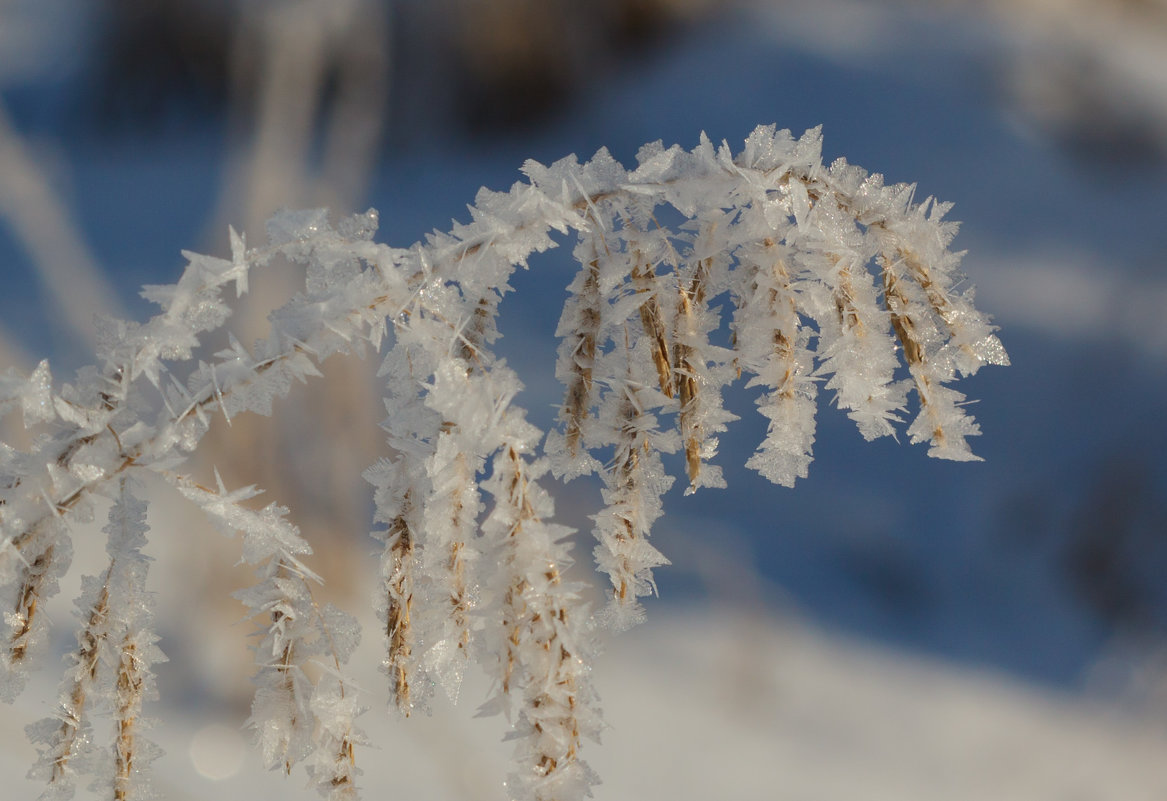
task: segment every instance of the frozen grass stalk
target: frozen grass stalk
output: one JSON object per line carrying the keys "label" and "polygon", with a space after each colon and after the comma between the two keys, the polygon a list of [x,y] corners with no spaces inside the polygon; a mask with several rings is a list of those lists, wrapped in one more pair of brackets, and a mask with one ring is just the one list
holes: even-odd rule
{"label": "frozen grass stalk", "polygon": [[[669,560],[648,540],[671,482],[660,455],[681,451],[689,489],[723,485],[715,436],[735,419],[721,404],[727,385],[744,376],[769,427],[748,466],[784,486],[805,475],[811,460],[818,392],[825,389],[868,439],[894,433],[915,406],[908,437],[943,459],[974,459],[966,438],[980,432],[951,382],[988,364],[1007,365],[1006,354],[959,272],[943,203],[912,203],[914,187],[893,185],[842,160],[823,166],[817,128],[797,139],[771,126],[757,128],[737,155],[703,138],[693,150],[649,144],[629,171],[602,150],[590,160],[524,165],[526,179],[503,193],[480,191],[466,222],[404,250],[373,242],[375,211],[332,224],[323,210],[281,213],[269,223],[269,243],[252,249],[232,230],[229,259],[193,254],[177,283],[143,290],[162,311],[143,323],[106,321],[96,364],[56,388],[43,361],[30,376],[0,374],[0,414],[19,409],[35,436],[32,447],[0,449],[0,600],[3,604],[0,697],[14,698],[43,644],[46,622],[38,609],[68,566],[71,541],[98,496],[111,500],[109,568],[101,579],[89,578],[78,602],[79,628],[56,715],[29,729],[42,754],[32,772],[50,798],[67,798],[79,768],[92,766],[115,799],[140,798],[154,750],[142,735],[158,652],[147,609],[144,506],[135,489],[137,477],[159,476],[241,544],[242,561],[255,567],[256,584],[237,593],[256,620],[256,693],[249,724],[268,767],[289,772],[300,763],[324,797],[355,798],[362,736],[356,724],[366,705],[345,668],[361,632],[352,616],[316,602],[310,549],[282,506],[253,504],[258,488],[199,485],[186,466],[216,415],[263,414],[335,352],[380,353],[389,455],[368,468],[383,559],[374,604],[379,609],[389,704],[405,715],[432,702],[430,686],[456,698],[466,666],[477,665],[496,682],[482,710],[509,713],[517,759],[507,790],[515,800],[570,801],[587,796],[598,781],[582,757],[601,724],[588,666],[601,629],[627,630],[644,617],[641,599],[657,591],[652,571]],[[515,402],[520,378],[495,353],[496,317],[512,271],[557,243],[550,234],[579,238],[560,323],[558,376],[566,388],[557,431],[539,432]],[[604,484],[595,520],[595,560],[610,584],[603,609],[590,610],[582,588],[566,579],[574,533],[556,523],[546,475],[568,479],[595,471]],[[271,316],[268,337],[249,346],[228,335],[226,348],[209,356],[199,347],[208,334],[230,329],[230,294],[243,295],[253,269],[276,269],[277,257],[307,266],[306,286]],[[102,740],[89,715],[96,707],[115,720],[107,761],[77,758]],[[721,336],[725,304],[731,337]],[[151,536],[180,536],[163,526]]]}

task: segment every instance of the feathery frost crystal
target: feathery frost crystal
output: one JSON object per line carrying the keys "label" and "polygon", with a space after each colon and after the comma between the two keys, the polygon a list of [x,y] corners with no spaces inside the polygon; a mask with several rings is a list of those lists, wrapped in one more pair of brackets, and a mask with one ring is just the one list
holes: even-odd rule
{"label": "feathery frost crystal", "polygon": [[[743,375],[769,428],[748,466],[785,487],[808,474],[820,390],[851,418],[866,439],[894,434],[900,425],[934,457],[974,460],[966,438],[980,433],[951,382],[988,364],[1007,365],[1007,355],[958,271],[947,207],[843,161],[823,166],[817,128],[800,137],[760,126],[737,155],[702,138],[695,150],[647,144],[630,172],[601,150],[588,163],[524,164],[525,181],[502,193],[481,190],[466,222],[404,250],[375,243],[376,211],[331,225],[324,210],[280,213],[268,225],[269,244],[252,249],[232,230],[229,260],[193,254],[178,283],[143,290],[162,310],[145,323],[106,321],[97,363],[55,390],[45,361],[28,377],[0,374],[0,415],[19,410],[36,436],[29,449],[0,448],[0,635],[0,697],[14,698],[44,642],[46,621],[37,610],[68,566],[71,538],[99,495],[111,499],[108,571],[83,583],[76,650],[70,654],[57,715],[29,729],[42,754],[31,775],[46,782],[45,798],[68,798],[78,773],[90,772],[119,799],[145,798],[151,747],[142,736],[142,702],[153,697],[152,666],[163,659],[149,626],[144,512],[135,477],[159,475],[240,544],[257,584],[237,593],[256,619],[256,695],[249,724],[268,767],[289,771],[300,762],[329,799],[355,798],[363,698],[345,672],[360,633],[351,616],[315,601],[309,547],[280,505],[250,505],[258,488],[203,487],[184,471],[215,415],[263,414],[334,352],[380,352],[390,456],[368,468],[382,557],[376,598],[390,706],[404,716],[429,703],[431,686],[456,699],[465,670],[475,664],[495,680],[482,712],[507,712],[517,762],[507,786],[512,798],[568,801],[585,797],[598,780],[582,759],[583,740],[596,738],[602,724],[588,668],[601,627],[624,631],[644,618],[640,598],[655,592],[653,570],[669,561],[648,539],[671,483],[660,454],[682,453],[687,491],[725,485],[717,463],[718,437],[735,418],[721,404],[729,385]],[[514,402],[521,380],[494,351],[498,307],[515,267],[556,244],[550,233],[575,235],[576,270],[560,320],[557,376],[566,388],[557,428],[544,436]],[[230,298],[247,292],[250,271],[268,266],[278,256],[307,266],[304,289],[272,314],[268,338],[205,355],[204,337],[228,326]],[[582,587],[566,579],[574,533],[556,523],[546,475],[567,480],[590,472],[602,479],[602,504],[594,517],[594,561],[609,583],[603,609],[589,610]],[[90,720],[95,707],[117,724],[108,738]]]}

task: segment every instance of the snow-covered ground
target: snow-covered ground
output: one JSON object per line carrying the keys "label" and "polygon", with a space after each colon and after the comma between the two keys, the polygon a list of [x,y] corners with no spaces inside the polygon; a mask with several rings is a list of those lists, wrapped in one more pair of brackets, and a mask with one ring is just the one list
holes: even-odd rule
{"label": "snow-covered ground", "polygon": [[[857,801],[984,801],[1157,801],[1167,795],[1167,726],[1161,718],[1140,717],[1076,697],[1024,684],[1001,674],[958,668],[823,632],[804,619],[723,606],[660,611],[640,630],[618,639],[597,663],[595,676],[608,724],[601,747],[590,743],[586,757],[603,778],[596,797],[614,801],[652,798],[676,801]],[[361,719],[375,747],[358,752],[365,797],[421,801],[500,801],[510,750],[500,741],[502,720],[471,718],[481,683],[471,680],[459,708],[439,700],[432,716],[398,720],[376,708]],[[167,752],[155,765],[158,788],[169,801],[250,801],[263,798],[312,799],[301,774],[264,773],[239,732],[238,721],[193,711],[178,716],[166,707],[154,738]],[[45,670],[16,706],[0,716],[0,766],[6,801],[33,801],[41,788],[21,778],[34,756],[18,726],[44,714],[44,702],[55,690],[55,675]],[[375,654],[363,653],[355,661],[370,665]],[[78,800],[99,797],[79,791]]]}

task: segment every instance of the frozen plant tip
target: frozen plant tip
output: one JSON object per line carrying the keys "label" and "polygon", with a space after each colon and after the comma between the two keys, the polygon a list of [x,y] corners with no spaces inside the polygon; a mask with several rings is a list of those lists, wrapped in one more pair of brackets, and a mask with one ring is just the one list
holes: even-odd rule
{"label": "frozen plant tip", "polygon": [[[69,796],[77,769],[101,764],[86,753],[100,737],[89,718],[96,705],[116,720],[106,781],[115,798],[136,798],[152,751],[141,735],[141,703],[152,695],[152,665],[161,660],[146,614],[144,505],[134,488],[138,477],[160,476],[240,544],[258,582],[237,594],[258,620],[256,692],[249,723],[268,766],[288,771],[301,762],[323,796],[355,797],[362,704],[345,668],[360,633],[353,617],[315,601],[310,548],[282,507],[248,505],[258,489],[199,485],[185,467],[217,414],[271,413],[272,404],[335,352],[380,352],[389,456],[368,468],[382,557],[377,599],[390,705],[407,717],[436,686],[455,699],[468,666],[484,669],[496,688],[482,710],[508,712],[518,759],[507,789],[514,799],[569,801],[587,796],[597,780],[582,758],[583,741],[600,730],[599,705],[588,675],[599,623],[620,631],[644,618],[640,598],[656,592],[652,571],[668,560],[648,539],[671,482],[660,454],[682,452],[688,491],[725,484],[716,461],[719,434],[735,419],[721,404],[728,385],[744,374],[769,428],[748,465],[774,482],[790,487],[811,462],[818,392],[826,390],[867,439],[893,434],[909,413],[908,437],[942,459],[974,459],[966,438],[979,433],[952,381],[1008,358],[959,271],[946,204],[913,201],[914,186],[892,185],[840,159],[824,167],[818,129],[801,136],[760,126],[736,154],[703,138],[694,150],[648,144],[628,171],[602,150],[587,163],[524,164],[526,180],[501,193],[481,190],[466,222],[404,250],[372,242],[378,218],[373,210],[332,225],[324,211],[285,212],[270,220],[267,246],[252,249],[232,230],[229,260],[193,254],[178,283],[143,290],[162,310],[145,323],[108,321],[96,365],[54,390],[46,362],[30,376],[0,374],[0,414],[19,409],[36,435],[29,449],[0,449],[1,697],[16,696],[46,635],[38,609],[68,566],[72,538],[99,496],[112,499],[108,571],[84,583],[78,634],[56,716],[30,729],[43,754],[34,771],[51,799]],[[557,428],[544,437],[515,402],[520,378],[495,352],[497,311],[513,270],[573,231],[577,266],[560,319],[557,376],[566,388]],[[545,476],[568,479],[594,471],[603,480],[602,507],[595,517],[595,561],[609,582],[603,609],[589,610],[582,587],[566,578],[573,532],[556,523]],[[246,293],[250,274],[278,257],[306,266],[304,289],[271,314],[267,338],[200,356],[207,335],[226,329],[233,309],[225,293]]]}

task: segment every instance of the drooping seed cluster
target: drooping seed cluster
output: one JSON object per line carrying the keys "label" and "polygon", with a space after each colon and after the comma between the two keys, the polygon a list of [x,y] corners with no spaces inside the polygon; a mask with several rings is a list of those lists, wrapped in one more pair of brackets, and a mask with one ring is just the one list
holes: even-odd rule
{"label": "drooping seed cluster", "polygon": [[[971,459],[966,437],[979,433],[950,382],[1008,357],[964,285],[942,203],[914,203],[912,186],[891,185],[841,160],[824,167],[817,129],[797,139],[770,126],[754,131],[738,155],[703,138],[694,150],[648,144],[628,171],[602,150],[591,160],[524,165],[527,180],[502,193],[480,192],[468,222],[404,250],[373,243],[375,211],[331,225],[323,211],[283,213],[269,224],[269,245],[251,250],[233,231],[231,260],[195,255],[176,285],[144,290],[163,310],[146,323],[109,322],[97,365],[55,391],[44,362],[31,376],[0,375],[0,413],[18,409],[40,435],[29,450],[0,449],[0,636],[0,697],[18,693],[46,625],[38,609],[68,565],[71,536],[97,495],[112,498],[110,568],[79,600],[78,645],[63,685],[59,714],[32,732],[43,753],[35,773],[61,798],[72,788],[77,754],[92,742],[89,712],[96,704],[116,722],[107,785],[115,798],[139,798],[150,751],[139,732],[158,654],[145,613],[145,529],[130,478],[141,473],[159,475],[242,544],[243,561],[256,567],[257,584],[238,594],[257,620],[257,693],[249,722],[268,766],[288,771],[301,762],[323,794],[339,800],[356,794],[359,696],[344,667],[361,633],[350,616],[315,601],[308,546],[281,506],[254,509],[255,488],[202,487],[185,470],[214,414],[265,413],[333,352],[381,352],[389,456],[368,468],[382,553],[374,605],[379,612],[390,705],[405,716],[428,703],[434,686],[456,699],[467,667],[477,664],[493,678],[496,690],[483,709],[509,712],[518,762],[507,787],[516,799],[582,799],[597,780],[581,756],[584,740],[599,732],[598,701],[588,679],[598,623],[623,631],[644,617],[640,599],[656,591],[652,571],[668,560],[648,539],[672,482],[661,454],[682,453],[688,491],[725,485],[717,460],[718,436],[734,419],[721,402],[730,384],[743,377],[769,427],[748,465],[783,486],[805,475],[812,457],[817,396],[825,390],[868,439],[893,433],[916,396],[908,436],[944,459]],[[575,234],[577,267],[560,320],[557,376],[566,388],[557,429],[543,436],[515,402],[521,379],[495,352],[496,320],[513,269],[555,244],[550,233]],[[223,290],[247,291],[249,273],[279,256],[307,266],[305,289],[272,314],[270,336],[248,348],[234,339],[214,356],[198,355],[204,335],[227,327],[231,311]],[[596,565],[608,580],[605,608],[592,612],[579,585],[568,580],[572,532],[556,524],[545,476],[567,479],[595,472],[604,484],[594,527]]]}

